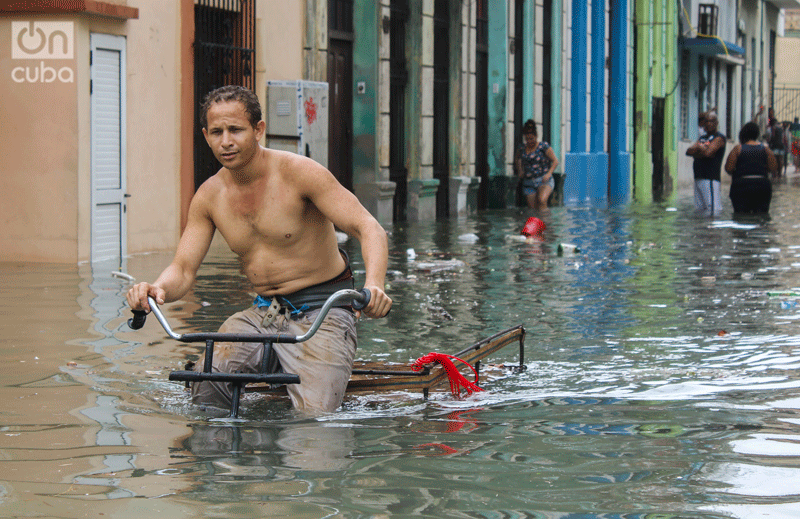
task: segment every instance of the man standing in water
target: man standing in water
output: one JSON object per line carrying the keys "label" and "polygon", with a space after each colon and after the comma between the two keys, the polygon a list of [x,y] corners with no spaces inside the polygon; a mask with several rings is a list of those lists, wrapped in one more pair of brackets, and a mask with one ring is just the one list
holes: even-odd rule
{"label": "man standing in water", "polygon": [[[363,313],[374,318],[386,316],[393,302],[383,291],[388,253],[386,232],[355,197],[321,165],[297,154],[265,148],[259,144],[266,130],[257,96],[243,87],[227,86],[208,93],[202,111],[203,134],[222,168],[199,187],[191,202],[186,225],[173,260],[153,284],[139,282],[126,295],[132,309],[149,311],[148,295],[160,304],[182,298],[190,289],[217,229],[240,260],[243,272],[258,295],[252,307],[231,316],[218,331],[226,333],[256,333],[302,335],[307,331],[327,297],[338,290],[353,287],[353,277],[346,255],[338,247],[334,226],[359,240],[366,269],[365,287],[372,295]],[[349,307],[332,308],[321,327],[309,341],[297,344],[273,344],[284,371],[300,375],[301,384],[287,386],[294,408],[330,412],[341,405],[356,351],[355,313]],[[215,345],[213,372],[259,372],[262,349],[260,344],[222,343]],[[229,407],[231,399],[230,383],[195,382],[192,387],[193,403]]]}
{"label": "man standing in water", "polygon": [[718,118],[715,112],[707,112],[703,125],[705,132],[694,144],[687,149],[686,155],[694,157],[693,165],[695,184],[694,194],[695,206],[698,212],[705,215],[714,216],[721,212],[722,204],[720,189],[722,161],[725,153],[726,137],[718,131]]}

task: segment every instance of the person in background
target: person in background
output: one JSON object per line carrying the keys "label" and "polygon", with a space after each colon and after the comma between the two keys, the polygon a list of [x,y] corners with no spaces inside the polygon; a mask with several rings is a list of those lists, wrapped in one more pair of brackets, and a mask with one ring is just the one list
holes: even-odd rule
{"label": "person in background", "polygon": [[541,210],[547,209],[549,198],[555,188],[555,181],[553,177],[553,173],[559,162],[548,142],[539,141],[536,126],[532,119],[524,123],[522,133],[523,141],[518,150],[515,165],[516,174],[521,178],[523,193],[529,207]]}
{"label": "person in background", "polygon": [[776,170],[773,174],[774,179],[780,177],[786,151],[786,133],[782,124],[774,118],[769,128],[767,141],[769,149],[774,153],[778,165]]}
{"label": "person in background", "polygon": [[747,122],[739,133],[739,142],[729,154],[725,164],[725,170],[732,178],[730,197],[733,205],[734,213],[768,213],[772,195],[772,187],[769,175],[770,171],[774,175],[778,168],[775,156],[769,148],[759,141],[759,132],[758,125],[753,122]]}
{"label": "person in background", "polygon": [[787,138],[787,149],[789,153],[791,153],[793,164],[797,169],[800,165],[800,118],[795,117],[793,122],[789,126]]}
{"label": "person in background", "polygon": [[705,133],[705,122],[708,115],[712,113],[716,113],[716,106],[706,111],[699,114],[698,119],[698,125],[699,127],[698,132],[698,136],[703,136]]}
{"label": "person in background", "polygon": [[724,157],[726,140],[725,136],[718,131],[718,119],[716,114],[712,112],[706,115],[704,126],[705,133],[691,146],[687,150],[685,154],[694,158],[693,166],[695,183],[694,195],[695,207],[700,214],[715,216],[721,212],[722,206],[720,195],[721,165]]}
{"label": "person in background", "polygon": [[769,127],[769,118],[768,114],[765,110],[764,105],[760,105],[758,111],[752,116],[751,122],[756,123],[759,129],[759,135],[763,137],[766,136],[766,133]]}

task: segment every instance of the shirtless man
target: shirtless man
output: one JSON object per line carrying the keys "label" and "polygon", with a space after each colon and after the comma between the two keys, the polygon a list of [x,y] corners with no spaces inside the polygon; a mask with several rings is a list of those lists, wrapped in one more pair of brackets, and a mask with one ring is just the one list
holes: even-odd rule
{"label": "shirtless man", "polygon": [[[352,274],[345,254],[339,250],[334,226],[359,240],[366,269],[365,287],[372,295],[363,312],[371,318],[385,317],[393,303],[384,291],[388,252],[386,232],[350,191],[341,186],[329,171],[310,159],[292,153],[264,148],[258,143],[266,131],[258,98],[246,88],[227,86],[209,93],[203,108],[203,134],[223,168],[199,187],[190,205],[187,222],[173,260],[154,283],[139,282],[128,291],[127,299],[131,309],[149,311],[148,295],[160,304],[181,299],[190,289],[217,229],[233,252],[238,255],[245,274],[258,296],[253,306],[230,317],[218,331],[229,333],[284,333],[301,336],[309,328],[326,297],[340,288],[353,288]],[[331,412],[341,404],[352,367],[356,346],[355,320],[358,315],[349,308],[332,308],[322,326],[310,340],[297,344],[273,344],[284,371],[300,375],[301,384],[287,386],[295,408]],[[221,372],[253,372],[259,370],[262,348],[259,344],[223,343],[215,345],[213,370]],[[230,383],[193,382],[193,402],[227,408],[232,397]]]}

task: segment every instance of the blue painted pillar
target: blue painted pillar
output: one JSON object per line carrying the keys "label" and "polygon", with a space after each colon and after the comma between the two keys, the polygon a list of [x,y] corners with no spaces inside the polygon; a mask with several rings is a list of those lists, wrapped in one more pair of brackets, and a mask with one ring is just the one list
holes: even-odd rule
{"label": "blue painted pillar", "polygon": [[588,29],[588,6],[586,0],[572,0],[572,16],[571,39],[572,54],[571,59],[571,92],[570,151],[565,154],[565,163],[564,204],[576,204],[588,201],[587,174],[589,167],[589,155],[586,150],[587,99]]}
{"label": "blue painted pillar", "polygon": [[606,201],[608,194],[608,155],[605,151],[605,130],[606,126],[605,115],[605,33],[605,0],[593,0],[591,14],[592,28],[591,33],[592,44],[591,64],[590,141],[590,167],[588,171],[588,185],[589,195],[592,201],[599,202]]}
{"label": "blue painted pillar", "polygon": [[627,150],[627,119],[628,115],[627,84],[628,18],[628,0],[611,0],[610,39],[610,84],[609,103],[610,107],[609,136],[609,203],[613,205],[623,204],[629,201],[631,188],[631,165],[630,154]]}

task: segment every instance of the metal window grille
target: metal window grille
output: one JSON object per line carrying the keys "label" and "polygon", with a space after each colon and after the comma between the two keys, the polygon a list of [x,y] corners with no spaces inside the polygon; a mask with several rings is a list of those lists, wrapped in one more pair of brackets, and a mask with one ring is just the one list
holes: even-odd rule
{"label": "metal window grille", "polygon": [[718,6],[711,4],[699,4],[698,33],[702,36],[713,36],[717,34],[718,12]]}
{"label": "metal window grille", "polygon": [[393,215],[393,221],[405,221],[407,217],[407,178],[408,172],[406,166],[406,128],[405,124],[406,108],[406,88],[408,80],[408,69],[406,59],[406,46],[407,24],[410,14],[408,0],[392,0],[390,6],[390,138],[389,146],[390,162],[390,180],[396,183],[394,198]]}
{"label": "metal window grille", "polygon": [[354,4],[353,0],[329,0],[328,4],[329,30],[347,33],[353,33],[353,14]]}
{"label": "metal window grille", "polygon": [[788,85],[782,84],[775,86],[774,93],[774,100],[773,105],[775,109],[775,116],[780,121],[793,121],[795,117],[800,117],[800,86],[796,85]]}
{"label": "metal window grille", "polygon": [[194,44],[195,72],[195,190],[221,167],[203,138],[200,120],[200,111],[203,100],[210,91],[225,85],[239,85],[255,90],[255,26],[256,0],[195,0],[195,40]]}
{"label": "metal window grille", "polygon": [[476,0],[476,8],[477,6],[476,15],[476,38],[478,46],[488,46],[488,0]]}

